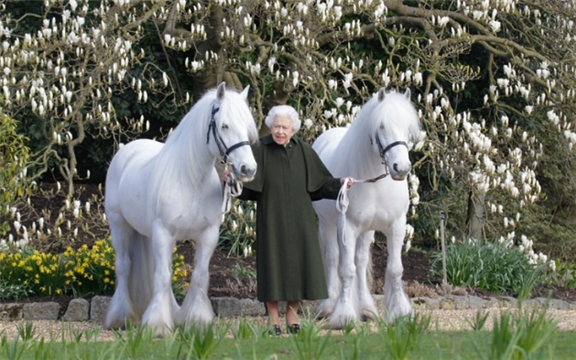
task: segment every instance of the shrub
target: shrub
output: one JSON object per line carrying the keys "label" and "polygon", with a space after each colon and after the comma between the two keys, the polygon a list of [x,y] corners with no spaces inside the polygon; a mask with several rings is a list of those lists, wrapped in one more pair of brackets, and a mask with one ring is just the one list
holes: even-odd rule
{"label": "shrub", "polygon": [[6,214],[10,212],[11,205],[15,199],[26,194],[30,185],[26,180],[26,165],[29,155],[29,148],[25,145],[26,137],[17,133],[16,129],[17,125],[17,121],[1,113],[0,109],[0,218],[5,219],[0,221],[0,236],[4,236],[10,230]]}
{"label": "shrub", "polygon": [[[86,244],[76,250],[68,247],[63,254],[49,254],[28,248],[22,249],[9,248],[5,251],[0,251],[0,281],[1,287],[0,298],[16,300],[25,296],[51,296],[64,294],[83,295],[113,293],[115,281],[114,263],[115,255],[110,240],[98,240],[90,249]],[[182,255],[175,255],[173,259],[173,285],[176,295],[182,294],[186,284],[187,272],[184,268],[184,259]]]}
{"label": "shrub", "polygon": [[[460,244],[448,244],[446,252],[447,281],[454,286],[467,286],[492,292],[513,294],[523,297],[527,297],[535,286],[544,281],[544,271],[547,266],[546,264],[536,264],[520,250],[512,247],[510,242],[478,242],[471,240],[466,240]],[[431,269],[432,275],[442,277],[442,254],[439,252],[434,255]]]}
{"label": "shrub", "polygon": [[75,251],[69,246],[64,253],[64,257],[66,261],[65,283],[67,287],[72,289],[74,293],[89,294],[105,294],[113,292],[115,280],[114,275],[114,263],[115,257],[114,251],[109,241],[100,240],[95,242],[91,249],[85,244]]}

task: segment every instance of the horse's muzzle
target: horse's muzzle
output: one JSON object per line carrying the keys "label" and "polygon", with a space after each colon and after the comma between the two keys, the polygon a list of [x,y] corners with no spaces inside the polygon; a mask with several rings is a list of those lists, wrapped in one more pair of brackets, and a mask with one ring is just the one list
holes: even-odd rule
{"label": "horse's muzzle", "polygon": [[397,163],[394,163],[390,172],[390,176],[394,179],[392,180],[400,181],[405,180],[411,170],[411,164],[409,163],[407,167],[401,168],[399,167]]}
{"label": "horse's muzzle", "polygon": [[257,170],[257,167],[250,167],[245,165],[241,165],[239,169],[234,168],[237,178],[243,182],[248,182],[253,180]]}

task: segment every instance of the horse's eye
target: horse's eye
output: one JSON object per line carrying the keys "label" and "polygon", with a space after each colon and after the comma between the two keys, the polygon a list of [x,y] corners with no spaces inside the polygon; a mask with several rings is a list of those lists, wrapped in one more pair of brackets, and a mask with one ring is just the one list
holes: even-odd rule
{"label": "horse's eye", "polygon": [[230,128],[229,127],[227,124],[223,124],[221,127],[222,130],[226,130]]}
{"label": "horse's eye", "polygon": [[383,130],[384,129],[384,125],[382,123],[379,128]]}

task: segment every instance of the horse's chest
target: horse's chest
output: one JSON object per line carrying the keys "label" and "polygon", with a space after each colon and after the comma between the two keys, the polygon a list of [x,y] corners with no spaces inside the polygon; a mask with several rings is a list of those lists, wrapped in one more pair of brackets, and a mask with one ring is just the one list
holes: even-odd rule
{"label": "horse's chest", "polygon": [[221,218],[221,210],[222,198],[217,188],[216,191],[205,190],[191,194],[183,190],[179,192],[177,196],[168,196],[172,201],[162,202],[160,214],[163,222],[176,233],[178,238],[188,238],[204,231],[210,227],[219,226]]}
{"label": "horse's chest", "polygon": [[372,184],[364,184],[364,191],[358,191],[350,201],[350,205],[348,211],[359,223],[363,223],[372,228],[383,226],[406,214],[409,203],[408,189],[404,186],[395,186],[395,185],[378,188]]}

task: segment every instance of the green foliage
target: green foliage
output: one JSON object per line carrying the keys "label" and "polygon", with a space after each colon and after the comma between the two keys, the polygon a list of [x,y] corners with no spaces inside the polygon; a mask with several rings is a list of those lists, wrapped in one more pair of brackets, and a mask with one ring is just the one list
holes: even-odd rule
{"label": "green foliage", "polygon": [[75,251],[72,247],[68,247],[64,253],[66,273],[66,286],[71,286],[76,293],[85,294],[112,293],[114,289],[114,251],[109,241],[100,240],[95,242],[95,244],[90,248],[85,244]]}
{"label": "green foliage", "polygon": [[6,216],[10,211],[10,207],[16,198],[21,197],[28,193],[31,185],[26,178],[26,167],[29,156],[29,149],[26,145],[27,138],[23,135],[18,133],[16,130],[18,124],[17,121],[7,116],[0,110],[0,220],[0,236],[4,236],[9,229],[8,221]]}
{"label": "green foliage", "polygon": [[548,276],[547,280],[552,283],[565,287],[570,288],[576,288],[576,265],[572,264],[562,263],[559,261],[555,261],[556,265],[556,271]]}
{"label": "green foliage", "polygon": [[24,283],[16,284],[3,280],[5,279],[0,279],[0,299],[11,299],[16,301],[22,298],[34,295],[34,292],[30,283]]}
{"label": "green foliage", "polygon": [[193,326],[188,329],[179,329],[179,346],[178,353],[176,357],[180,360],[182,354],[187,359],[194,359],[201,360],[208,359],[214,352],[228,330],[228,326],[225,326],[215,329],[212,323],[204,327],[198,326]]}
{"label": "green foliage", "polygon": [[219,245],[218,246],[219,249],[229,251],[229,254],[236,255],[241,255],[248,256],[252,254],[256,236],[256,203],[249,201],[235,201],[229,213],[225,215],[225,220],[220,229]]}
{"label": "green foliage", "polygon": [[[574,231],[573,216],[576,209],[559,199],[553,206],[551,201],[547,200],[538,204],[534,207],[529,209],[522,214],[523,221],[519,225],[516,231],[523,234],[535,234],[534,237],[538,240],[537,245],[539,250],[553,258],[558,259],[562,262],[572,263],[576,263],[576,232]],[[552,190],[570,194],[571,190],[567,187],[562,187],[558,190]],[[572,183],[571,177],[558,181],[565,183]]]}
{"label": "green foliage", "polygon": [[[556,321],[548,319],[546,313],[546,309],[534,309],[528,313],[522,312],[514,314],[507,312],[501,312],[499,316],[494,316],[493,321],[494,325],[491,334],[491,340],[490,345],[483,348],[488,348],[488,355],[487,353],[485,359],[504,360],[537,359],[548,359],[550,355],[554,352],[556,333]],[[482,353],[475,344],[478,354],[484,358]]]}
{"label": "green foliage", "polygon": [[[547,359],[564,360],[573,359],[576,334],[572,331],[556,332],[555,322],[547,319],[545,309],[513,314],[508,311],[495,316],[496,328],[490,332],[482,331],[427,331],[428,324],[423,319],[410,324],[408,319],[399,320],[397,324],[390,324],[391,330],[380,326],[381,331],[360,334],[338,335],[333,332],[326,335],[319,333],[322,323],[315,323],[311,337],[289,336],[240,339],[226,336],[229,326],[227,322],[216,322],[210,331],[194,329],[186,330],[181,329],[160,339],[152,339],[147,330],[128,328],[114,341],[95,341],[94,330],[86,330],[85,341],[80,341],[82,334],[69,328],[63,328],[61,336],[69,340],[73,334],[73,341],[62,341],[52,336],[46,343],[44,337],[25,336],[28,340],[23,341],[19,333],[9,340],[5,333],[0,332],[0,359],[42,359],[46,360],[67,359],[105,360],[114,359],[220,359],[294,359],[300,356],[293,349],[296,340],[302,345],[309,339],[313,347],[326,341],[322,355],[317,358],[313,355],[305,358],[378,360],[396,358],[387,353],[387,332],[396,332],[397,339],[402,334],[413,338],[407,340],[401,339],[409,347],[416,338],[416,345],[408,354],[408,359],[458,359],[467,360],[488,359]],[[398,326],[403,321],[407,324]]]}
{"label": "green foliage", "polygon": [[258,336],[259,332],[255,326],[248,321],[245,317],[241,317],[238,322],[236,327],[232,330],[234,338],[239,340],[255,338]]}
{"label": "green foliage", "polygon": [[14,337],[11,341],[7,341],[7,339],[3,336],[2,340],[0,344],[0,348],[5,355],[5,359],[10,360],[17,360],[21,358],[26,347],[26,343],[19,341],[18,337]]}
{"label": "green foliage", "polygon": [[399,360],[407,359],[410,353],[415,350],[423,334],[428,331],[430,324],[430,316],[417,314],[412,316],[397,317],[392,323],[388,324],[384,323],[381,319],[377,322],[380,332],[383,336],[385,341],[385,346],[392,359]]}
{"label": "green foliage", "polygon": [[319,337],[320,329],[313,319],[309,318],[302,321],[300,332],[295,336],[290,337],[294,348],[298,358],[302,360],[315,359],[321,359],[330,338],[330,331],[328,336]]}
{"label": "green foliage", "polygon": [[[505,243],[484,241],[479,243],[466,240],[460,244],[448,244],[446,251],[447,282],[455,286],[468,286],[504,294],[515,294],[526,298],[535,286],[544,280],[543,268],[545,265],[536,266],[530,263],[528,257],[519,251],[510,247]],[[434,276],[442,277],[442,252],[437,252],[433,257],[431,272]]]}
{"label": "green foliage", "polygon": [[[115,255],[109,239],[105,240],[97,240],[90,249],[86,244],[75,250],[69,246],[63,254],[51,254],[34,250],[30,248],[20,249],[9,248],[5,251],[0,251],[0,283],[2,287],[0,291],[0,299],[12,299],[16,300],[25,296],[51,296],[65,294],[83,295],[90,294],[108,294],[113,292],[115,281],[114,263]],[[173,258],[173,285],[175,294],[181,298],[187,286],[186,280],[187,272],[184,266],[184,256],[176,254]]]}
{"label": "green foliage", "polygon": [[489,313],[485,311],[477,311],[475,315],[475,317],[473,321],[467,320],[471,327],[474,331],[479,331],[483,330],[484,327],[489,316]]}
{"label": "green foliage", "polygon": [[20,338],[23,342],[30,341],[34,340],[36,337],[36,329],[33,323],[29,322],[24,323],[26,324],[19,324],[18,327],[18,334]]}
{"label": "green foliage", "polygon": [[254,270],[244,267],[238,263],[236,263],[234,267],[230,269],[228,269],[228,272],[241,276],[252,278],[256,278],[256,273]]}
{"label": "green foliage", "polygon": [[120,340],[122,343],[125,351],[131,359],[137,359],[141,348],[143,343],[151,342],[154,336],[154,332],[151,328],[138,326],[134,327],[132,326],[128,326],[128,329],[120,336]]}
{"label": "green foliage", "polygon": [[538,248],[545,253],[564,262],[576,263],[576,233],[574,225],[574,215],[576,200],[576,184],[573,180],[576,175],[576,152],[569,149],[565,139],[553,131],[542,131],[539,139],[545,146],[546,150],[539,161],[543,166],[539,166],[538,173],[538,179],[544,195],[538,203],[524,211],[522,215],[522,221],[517,231],[526,234],[539,234],[533,237],[538,238]]}

